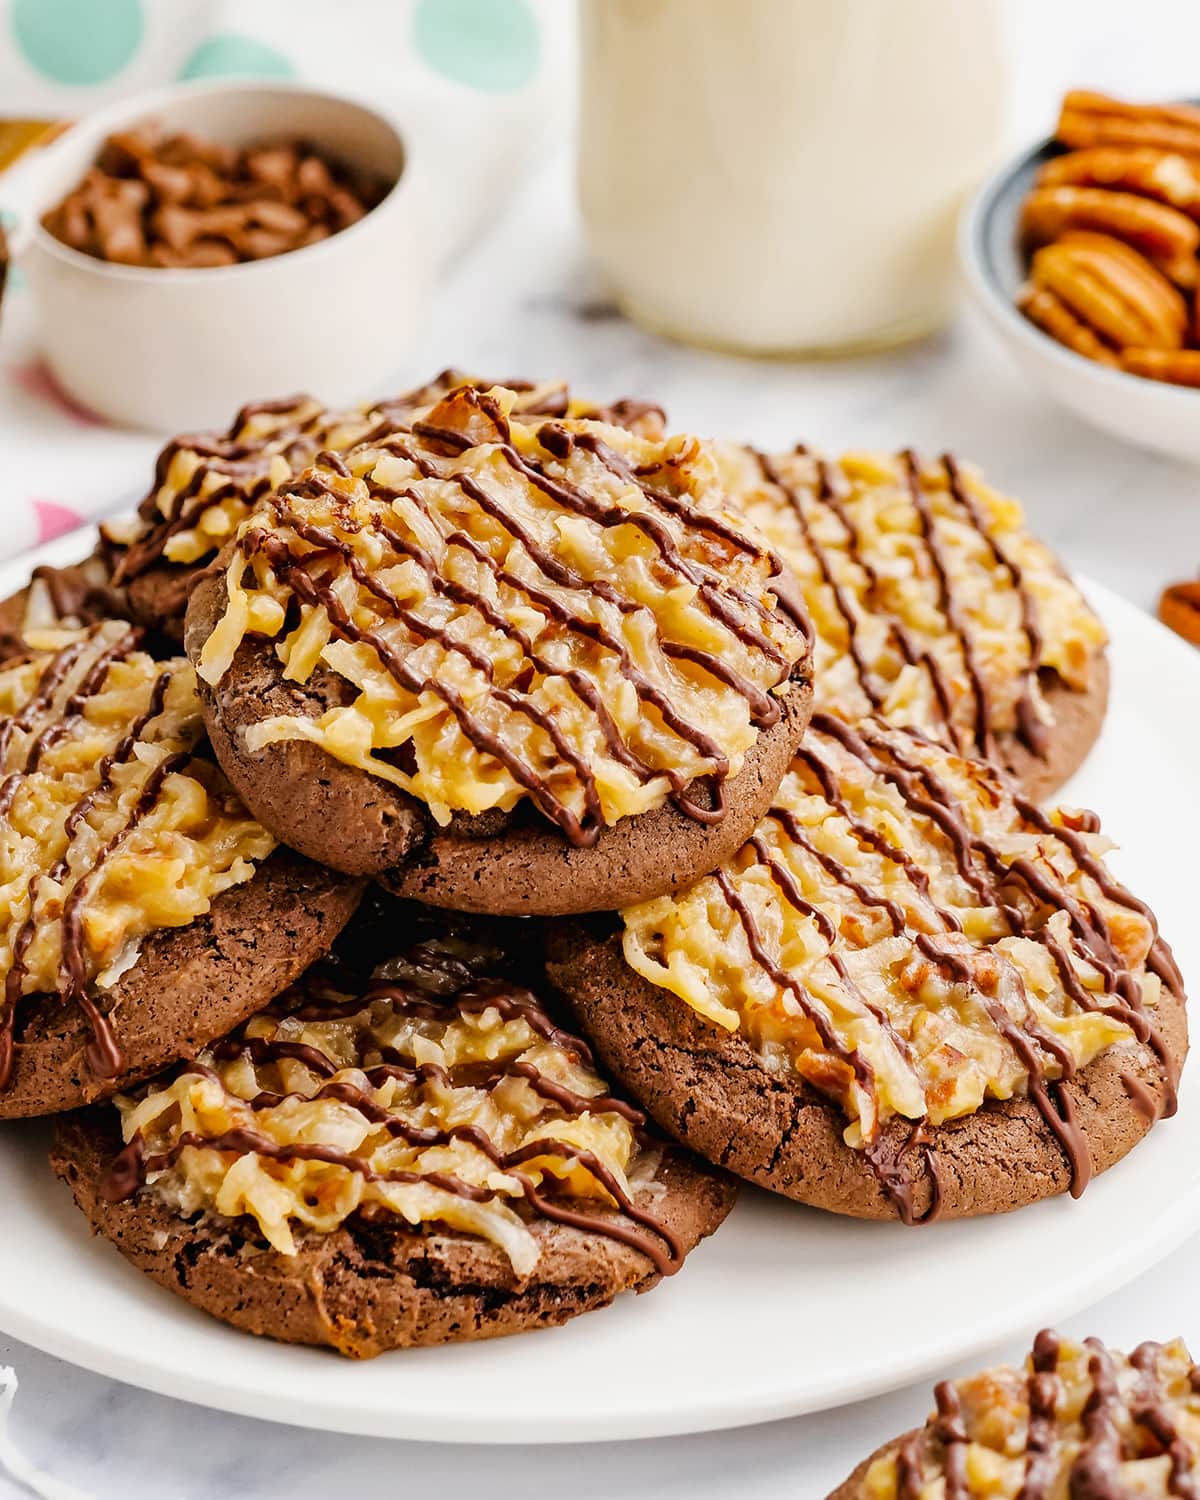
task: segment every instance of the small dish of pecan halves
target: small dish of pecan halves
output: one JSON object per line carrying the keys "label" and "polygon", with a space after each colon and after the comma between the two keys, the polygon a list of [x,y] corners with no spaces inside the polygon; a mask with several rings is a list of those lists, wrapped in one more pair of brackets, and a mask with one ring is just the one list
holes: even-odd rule
{"label": "small dish of pecan halves", "polygon": [[1200,261],[1200,107],[1188,104],[1131,104],[1096,93],[1075,90],[1065,96],[1054,137],[1060,150],[1042,160],[1020,210],[1019,235],[1028,260],[1027,279],[1016,296],[1017,306],[1045,333],[1080,355],[1137,376],[1189,386],[1200,386],[1200,318],[1197,307]]}
{"label": "small dish of pecan halves", "polygon": [[1200,103],[1132,104],[1092,92],[1072,91],[1063,100],[1054,133],[1009,163],[979,188],[962,215],[959,231],[959,259],[972,300],[1025,372],[1031,391],[1039,387],[1092,425],[1126,441],[1200,466]]}

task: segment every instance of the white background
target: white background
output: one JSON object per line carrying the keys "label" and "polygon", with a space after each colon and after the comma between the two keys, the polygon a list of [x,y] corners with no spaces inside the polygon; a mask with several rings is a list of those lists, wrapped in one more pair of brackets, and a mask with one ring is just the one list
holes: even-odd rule
{"label": "white background", "polygon": [[[1200,563],[1200,485],[1197,474],[1124,448],[1084,428],[1027,388],[983,328],[965,313],[944,335],[916,349],[880,358],[806,366],[759,365],[672,348],[612,318],[596,317],[604,299],[587,270],[572,204],[570,152],[564,142],[529,179],[508,213],[448,278],[421,347],[405,356],[398,376],[417,376],[452,362],[490,374],[560,374],[596,396],[638,392],[664,401],[676,426],[727,432],[764,442],[804,440],[829,447],[902,444],[954,449],[981,462],[997,483],[1023,497],[1036,526],[1076,566],[1148,608],[1165,581],[1194,573]],[[924,1415],[928,1392],[916,1389],[834,1413],[730,1433],[633,1444],[552,1449],[462,1449],[333,1437],[206,1412],[83,1374],[0,1336],[0,1362],[15,1364],[23,1382],[13,1430],[25,1449],[57,1473],[98,1496],[185,1495],[191,1500],[429,1493],[450,1497],[603,1496],[819,1500],[869,1449]],[[1148,96],[1200,96],[1200,8],[1186,0],[1011,0],[1017,75],[1013,146],[1048,129],[1060,90],[1076,83]],[[1200,1347],[1200,1293],[1193,1273],[1194,1243],[1143,1280],[1066,1327],[1126,1343],[1181,1332]],[[1038,1245],[1029,1244],[1029,1275],[1038,1275]],[[0,1478],[0,1500],[21,1494]]]}

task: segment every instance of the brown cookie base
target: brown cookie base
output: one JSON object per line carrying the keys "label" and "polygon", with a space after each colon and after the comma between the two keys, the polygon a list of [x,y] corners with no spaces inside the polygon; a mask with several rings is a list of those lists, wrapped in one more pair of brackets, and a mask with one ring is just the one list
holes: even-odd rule
{"label": "brown cookie base", "polygon": [[204,575],[205,567],[159,563],[130,579],[125,588],[131,617],[138,623],[156,630],[175,644],[182,645],[184,636],[184,618],[190,593]]}
{"label": "brown cookie base", "polygon": [[[141,1271],[196,1306],[244,1331],[293,1343],[327,1346],[353,1358],[369,1358],[388,1350],[492,1337],[560,1324],[578,1314],[608,1304],[622,1290],[648,1291],[660,1279],[651,1261],[639,1251],[602,1235],[540,1220],[531,1226],[542,1254],[533,1279],[519,1282],[502,1252],[486,1240],[448,1230],[419,1233],[401,1225],[348,1223],[330,1235],[309,1235],[294,1257],[252,1247],[237,1224],[184,1221],[148,1193],[121,1203],[109,1203],[99,1190],[103,1175],[119,1144],[115,1112],[92,1111],[63,1119],[57,1128],[51,1163],[98,1234],[103,1234]],[[670,1147],[657,1174],[666,1191],[654,1199],[654,1213],[680,1237],[685,1254],[719,1226],[732,1206],[736,1190],[731,1180]]]}
{"label": "brown cookie base", "polygon": [[1107,655],[1101,652],[1092,661],[1087,687],[1082,692],[1068,687],[1055,672],[1042,672],[1042,693],[1054,720],[1045,757],[1036,755],[1012,733],[999,736],[996,758],[1015,778],[1029,797],[1037,801],[1049,797],[1080,768],[1099,736],[1107,710],[1110,686],[1110,674]]}
{"label": "brown cookie base", "polygon": [[[567,998],[606,1069],[665,1131],[716,1164],[775,1192],[819,1208],[859,1218],[896,1219],[900,1212],[863,1153],[846,1145],[841,1135],[847,1121],[838,1109],[798,1079],[768,1073],[747,1040],[705,1021],[681,1000],[645,980],[625,964],[618,936],[596,937],[580,924],[562,922],[548,932],[548,974]],[[986,1104],[977,1112],[928,1131],[936,1156],[943,1219],[1006,1212],[1070,1189],[1071,1167],[1032,1100],[1020,1098]],[[1151,1050],[1132,1041],[1103,1053],[1060,1090],[1071,1099],[1097,1174],[1123,1158],[1149,1130],[1152,1123],[1132,1101],[1121,1074],[1134,1077],[1162,1109],[1166,1089]],[[923,1150],[907,1148],[912,1127],[895,1122],[882,1131],[879,1161],[911,1186],[912,1213],[918,1218],[930,1210],[934,1187]],[[1178,1070],[1188,1052],[1185,1001],[1164,990],[1156,1021]]]}
{"label": "brown cookie base", "polygon": [[[398,788],[337,760],[309,742],[281,742],[252,755],[242,746],[242,730],[274,714],[319,714],[354,690],[330,673],[303,686],[282,680],[271,642],[247,639],[215,691],[200,684],[205,720],[218,762],[254,816],[294,849],[348,874],[376,876],[394,894],[445,908],[502,915],[557,915],[612,908],[652,897],[694,880],[734,853],[766,812],[807,725],[813,692],[807,676],[798,675],[784,699],[779,723],[760,733],[739,774],[725,784],[727,816],[715,827],[696,823],[672,803],[604,829],[592,847],[575,850],[548,820],[533,815],[454,819],[447,831],[436,828],[423,806]],[[194,661],[225,607],[225,582],[220,574],[202,580],[193,593],[187,616],[186,648]]]}
{"label": "brown cookie base", "polygon": [[0,1090],[0,1119],[52,1114],[101,1100],[183,1058],[189,1058],[264,1006],[323,954],[355,910],[363,886],[280,849],[251,880],[216,897],[209,912],[183,928],[157,930],[145,940],[137,963],[113,987],[107,1016],[126,1065],[118,1078],[101,1079],[90,1069],[84,1053],[92,1034],[80,1009],[54,996],[31,996],[19,1002],[14,1068],[7,1088]]}

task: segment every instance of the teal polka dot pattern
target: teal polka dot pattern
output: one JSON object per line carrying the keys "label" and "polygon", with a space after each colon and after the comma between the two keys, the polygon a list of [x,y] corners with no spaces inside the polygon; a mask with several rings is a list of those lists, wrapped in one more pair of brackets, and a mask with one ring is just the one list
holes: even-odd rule
{"label": "teal polka dot pattern", "polygon": [[414,17],[414,42],[421,57],[431,68],[454,80],[483,91],[504,92],[522,88],[536,75],[539,59],[539,36],[536,20],[524,0],[419,0]]}
{"label": "teal polka dot pattern", "polygon": [[295,70],[287,56],[276,48],[255,38],[230,33],[212,36],[198,46],[185,63],[180,75],[183,80],[236,76],[290,78]]}
{"label": "teal polka dot pattern", "polygon": [[143,38],[144,20],[141,0],[11,0],[11,30],[21,54],[36,71],[60,84],[84,87],[108,81],[118,74],[134,56]]}

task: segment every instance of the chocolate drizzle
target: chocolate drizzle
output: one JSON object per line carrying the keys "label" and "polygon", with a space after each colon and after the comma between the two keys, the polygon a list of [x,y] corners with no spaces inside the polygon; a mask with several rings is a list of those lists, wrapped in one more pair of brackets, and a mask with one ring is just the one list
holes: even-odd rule
{"label": "chocolate drizzle", "polygon": [[1125,1493],[1120,1471],[1123,1454],[1118,1415],[1122,1407],[1122,1401],[1108,1352],[1098,1340],[1088,1339],[1085,1344],[1090,1349],[1089,1370],[1092,1388],[1082,1415],[1084,1444],[1070,1471],[1069,1488],[1071,1500],[1116,1500]]}
{"label": "chocolate drizzle", "polygon": [[966,1465],[967,1436],[963,1423],[961,1407],[956,1387],[951,1381],[942,1381],[935,1388],[935,1399],[937,1410],[935,1433],[944,1453],[945,1500],[965,1500],[969,1493]]}
{"label": "chocolate drizzle", "polygon": [[[287,1099],[328,1099],[338,1101],[410,1146],[425,1150],[463,1140],[515,1180],[528,1207],[538,1217],[622,1242],[648,1257],[658,1274],[671,1275],[683,1261],[682,1244],[668,1224],[639,1206],[606,1164],[590,1151],[546,1134],[505,1153],[480,1125],[420,1126],[380,1103],[350,1078],[338,1077],[338,1065],[316,1046],[276,1037],[246,1037],[244,1026],[212,1050],[215,1059],[227,1061],[244,1054],[258,1067],[295,1061],[322,1081],[316,1090],[285,1095],[264,1090],[248,1103],[255,1112],[274,1108]],[[424,1184],[472,1202],[485,1203],[497,1198],[497,1191],[446,1172],[399,1169],[379,1172],[362,1156],[317,1142],[279,1143],[255,1130],[240,1127],[212,1136],[184,1131],[166,1151],[148,1154],[142,1137],[136,1134],[111,1163],[102,1189],[111,1202],[130,1198],[154,1175],[174,1167],[189,1148],[256,1156],[279,1162],[317,1161],[339,1166],[373,1183]],[[323,983],[302,983],[291,999],[302,1002],[294,1013],[316,1019],[349,1019],[382,1004],[412,1020],[444,1023],[494,1007],[505,1021],[520,1019],[538,1036],[587,1067],[593,1063],[587,1044],[558,1026],[530,992],[500,980],[481,979],[446,1000],[421,987],[376,981],[359,997],[347,997]],[[568,1119],[594,1113],[614,1113],[629,1123],[642,1141],[646,1117],[630,1105],[607,1094],[586,1096],[566,1087],[518,1057],[496,1067],[467,1062],[456,1067],[408,1061],[392,1048],[383,1048],[382,1061],[359,1070],[373,1090],[394,1079],[419,1089],[429,1085],[449,1089],[468,1086],[492,1091],[516,1078]],[[581,1166],[606,1190],[619,1212],[586,1212],[522,1169],[528,1162],[545,1157]],[[202,1062],[181,1063],[175,1077],[196,1074],[225,1089],[220,1073]],[[363,1050],[379,1049],[364,1031]]]}
{"label": "chocolate drizzle", "polygon": [[1196,1475],[1198,1453],[1181,1433],[1162,1392],[1157,1368],[1163,1352],[1161,1344],[1146,1341],[1131,1353],[1130,1364],[1140,1373],[1131,1404],[1132,1419],[1150,1433],[1154,1440],[1168,1456],[1170,1465],[1167,1483],[1168,1494],[1184,1500],[1200,1500],[1200,1479]]}
{"label": "chocolate drizzle", "polygon": [[[856,671],[860,687],[872,709],[877,710],[883,706],[885,696],[875,687],[870,670],[862,655],[858,641],[858,614],[837,579],[828,555],[809,520],[798,491],[784,480],[777,467],[766,454],[752,450],[764,478],[782,492],[800,529],[804,544],[815,560],[823,582],[831,591],[836,608],[844,624],[848,651]],[[828,477],[822,464],[821,468],[823,497],[828,501]]]}
{"label": "chocolate drizzle", "polygon": [[[414,562],[424,574],[431,594],[470,610],[522,650],[523,664],[502,684],[489,653],[404,603],[357,556],[351,542],[297,513],[304,499],[325,496],[338,507],[345,498],[338,486],[349,474],[343,461],[310,471],[271,501],[273,523],[313,551],[298,551],[283,535],[252,527],[240,543],[245,557],[263,556],[276,579],[303,603],[323,608],[335,637],[369,647],[399,686],[409,692],[439,696],[475,750],[496,760],[575,848],[592,846],[606,823],[597,778],[586,756],[572,745],[553,714],[532,699],[534,675],[561,679],[595,720],[609,755],[645,785],[662,779],[679,809],[698,822],[719,823],[725,814],[723,786],[731,767],[717,740],[678,711],[668,694],[639,667],[619,633],[563,602],[561,590],[594,597],[631,616],[645,608],[603,578],[588,579],[547,549],[504,501],[469,474],[443,461],[490,437],[495,451],[522,480],[564,509],[601,527],[634,526],[652,542],[663,569],[693,588],[715,624],[776,668],[775,687],[793,670],[785,654],[751,619],[772,623],[779,617],[764,602],[681,551],[664,517],[779,569],[778,559],[727,522],[651,485],[595,434],[545,425],[539,435],[546,453],[586,449],[608,473],[639,489],[648,504],[632,509],[553,475],[512,446],[507,419],[492,400],[468,388],[455,394],[464,406],[461,429],[432,415],[407,430],[393,425],[373,446],[412,465],[420,477],[456,487],[519,545],[549,586],[515,574],[461,527],[444,534],[445,521],[416,489],[394,491],[368,475],[362,482],[381,509],[368,523],[397,558]],[[487,597],[450,576],[444,563],[390,522],[390,506],[403,497],[442,535],[445,549],[462,549],[497,582],[526,599],[563,631],[586,639],[614,657],[617,669],[645,707],[708,763],[693,785],[712,793],[699,797],[679,770],[654,768],[624,739],[594,680],[574,666],[557,666]],[[554,754],[523,757],[450,683],[418,671],[409,661],[410,650],[357,623],[327,581],[330,561],[346,570],[384,618],[400,622],[418,644],[429,640],[465,660],[487,685],[486,703],[530,722]],[[779,700],[730,666],[720,653],[660,637],[657,644],[664,656],[695,668],[743,697],[755,728],[768,729],[781,719]],[[575,812],[539,766],[547,757],[568,770],[582,797],[582,813]]]}
{"label": "chocolate drizzle", "polygon": [[[955,643],[971,693],[970,729],[965,737],[955,720],[956,693],[946,669],[929,648],[918,646],[909,630],[880,602],[885,583],[869,559],[866,545],[843,496],[838,493],[831,466],[799,444],[796,453],[812,458],[817,479],[813,487],[789,482],[778,461],[754,450],[748,450],[766,482],[778,491],[797,526],[801,547],[812,559],[822,584],[828,589],[846,635],[845,648],[868,712],[882,709],[886,696],[860,646],[858,635],[862,607],[837,576],[833,551],[818,536],[819,507],[833,515],[845,535],[844,554],[861,572],[865,581],[864,612],[884,622],[903,659],[927,674],[936,711],[947,733],[950,748],[995,757],[997,705],[977,648],[917,454],[910,449],[898,454],[904,487],[912,506],[946,632]],[[1051,732],[1039,713],[1038,682],[1043,646],[1037,602],[1026,581],[1022,567],[1002,544],[955,458],[947,452],[938,459],[948,495],[964,521],[976,532],[992,563],[1016,596],[1025,643],[1025,660],[1019,669],[1020,692],[1015,708],[1017,738],[1036,756],[1045,757]]]}
{"label": "chocolate drizzle", "polygon": [[948,559],[938,536],[936,520],[922,483],[918,459],[911,449],[901,454],[912,505],[917,515],[929,558],[937,581],[939,606],[951,631],[958,639],[965,669],[970,682],[975,703],[974,726],[974,746],[986,759],[994,756],[995,746],[991,723],[990,700],[975,658],[974,646],[953,587]]}
{"label": "chocolate drizzle", "polygon": [[1017,1500],[1046,1500],[1056,1476],[1055,1447],[1059,1385],[1056,1375],[1060,1346],[1057,1336],[1051,1330],[1042,1330],[1035,1339],[1027,1385],[1029,1412],[1027,1431],[1025,1472]]}
{"label": "chocolate drizzle", "polygon": [[1022,625],[1028,648],[1028,660],[1021,673],[1022,690],[1017,706],[1017,727],[1020,738],[1034,754],[1044,757],[1049,743],[1049,730],[1038,715],[1034,699],[1034,688],[1041,659],[1043,641],[1038,621],[1036,602],[1025,584],[1022,569],[1001,545],[991,531],[977,501],[963,480],[957,461],[949,454],[943,454],[941,461],[951,493],[985,543],[995,563],[1005,571],[1019,601]]}
{"label": "chocolate drizzle", "polygon": [[[983,907],[997,910],[1009,934],[1041,943],[1052,959],[1065,993],[1083,1011],[1101,1010],[1127,1026],[1158,1063],[1163,1114],[1175,1109],[1176,1073],[1166,1041],[1144,1006],[1141,981],[1120,957],[1109,922],[1094,903],[1078,900],[1053,866],[1005,855],[967,823],[954,790],[924,762],[903,754],[904,734],[867,719],[855,729],[830,714],[816,713],[796,764],[810,772],[825,801],[848,825],[854,837],[903,873],[912,893],[915,920],[893,899],[854,875],[814,842],[789,807],[773,806],[768,815],[792,845],[814,860],[822,876],[848,891],[862,906],[885,913],[894,935],[910,934],[917,949],[955,983],[970,988],[1027,1073],[1028,1094],[1069,1162],[1073,1197],[1085,1191],[1093,1169],[1071,1084],[1075,1063],[1068,1045],[1036,1022],[1021,974],[1000,952],[970,948],[957,915],[932,900],[928,876],[910,856],[857,816],[847,801],[825,746],[830,742],[861,763],[875,780],[898,791],[908,813],[930,825],[930,836],[947,847],[960,878]],[[941,1197],[936,1150],[925,1121],[918,1120],[898,1153],[883,1135],[866,1140],[863,1151],[882,1188],[905,1223],[923,1222],[937,1215]],[[872,1091],[874,1075],[866,1059],[840,1039],[824,1006],[773,958],[749,908],[725,870],[711,877],[742,928],[752,959],[813,1023],[826,1050],[848,1069],[863,1090]],[[1008,787],[1017,815],[1044,839],[1058,841],[1078,871],[1089,877],[1106,899],[1154,922],[1147,908],[1110,876],[1075,828],[1060,824]],[[826,958],[844,986],[850,977],[837,949],[839,934],[829,917],[805,898],[791,873],[776,859],[760,831],[745,847],[770,875],[783,900],[812,920],[828,947]],[[1151,1122],[1159,1113],[1159,1096],[1133,1070],[1122,1075],[1133,1106]],[[929,1183],[929,1208],[919,1221],[913,1217],[913,1179],[903,1160],[914,1150],[920,1153]],[[1152,965],[1169,989],[1182,996],[1178,973],[1155,931]],[[878,1008],[856,995],[903,1057],[906,1045]],[[1046,915],[1065,911],[1070,926],[1069,951],[1046,926]],[[1073,959],[1101,975],[1105,994],[1097,995],[1081,982]],[[1051,1061],[1061,1074],[1060,1082],[1047,1077]],[[1016,891],[1027,892],[1026,905],[1016,905]],[[1090,816],[1079,825],[1095,830]],[[931,742],[910,735],[912,745]]]}

